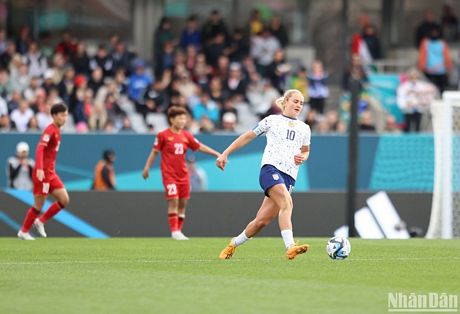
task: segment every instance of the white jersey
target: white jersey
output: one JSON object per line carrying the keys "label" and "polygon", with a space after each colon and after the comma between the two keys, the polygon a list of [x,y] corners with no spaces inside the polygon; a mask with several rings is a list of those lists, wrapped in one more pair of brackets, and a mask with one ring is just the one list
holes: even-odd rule
{"label": "white jersey", "polygon": [[310,145],[311,134],[310,127],[302,121],[281,115],[270,115],[259,122],[257,126],[253,129],[254,133],[258,136],[266,133],[267,142],[262,159],[261,166],[268,164],[289,175],[296,181],[299,166],[294,163],[294,156],[301,152],[301,147]]}

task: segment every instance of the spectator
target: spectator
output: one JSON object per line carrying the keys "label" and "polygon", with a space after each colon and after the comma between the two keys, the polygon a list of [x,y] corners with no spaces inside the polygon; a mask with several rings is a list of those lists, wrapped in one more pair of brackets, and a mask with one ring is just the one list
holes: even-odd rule
{"label": "spectator", "polygon": [[48,94],[50,90],[57,87],[54,81],[55,73],[53,69],[49,69],[45,71],[44,75],[44,79],[41,87],[45,90],[46,94]]}
{"label": "spectator", "polygon": [[134,131],[132,127],[131,121],[128,116],[123,116],[122,121],[122,125],[119,131],[123,133],[133,133]]}
{"label": "spectator", "polygon": [[32,181],[32,177],[33,169],[35,164],[33,160],[29,158],[29,145],[25,142],[19,142],[16,147],[16,155],[9,158],[7,162],[7,167],[6,172],[8,180],[7,186],[14,189],[31,191],[33,186]]}
{"label": "spectator", "polygon": [[263,77],[267,77],[267,69],[269,65],[273,62],[275,53],[281,46],[278,40],[273,36],[268,28],[264,28],[260,36],[256,36],[252,38],[251,43],[251,56],[255,59],[258,71]]}
{"label": "spectator", "polygon": [[249,37],[252,37],[262,32],[264,27],[264,24],[261,18],[260,11],[254,8],[251,12],[248,25],[249,35]]}
{"label": "spectator", "polygon": [[180,45],[183,50],[187,49],[187,47],[191,46],[195,48],[196,51],[200,51],[202,42],[201,37],[201,33],[198,28],[198,21],[195,15],[191,15],[187,20],[186,25],[182,32],[180,40]]}
{"label": "spectator", "polygon": [[4,99],[8,99],[8,97],[14,89],[7,69],[1,68],[0,69],[0,96]]}
{"label": "spectator", "polygon": [[227,97],[227,93],[223,90],[222,82],[220,78],[216,76],[212,77],[210,82],[209,85],[209,92],[210,98],[219,104],[222,104]]}
{"label": "spectator", "polygon": [[194,80],[200,87],[204,88],[208,86],[209,78],[210,74],[212,73],[212,69],[206,62],[206,58],[204,54],[201,53],[197,55],[194,69],[192,71],[192,75]]}
{"label": "spectator", "polygon": [[116,70],[114,80],[117,87],[117,91],[120,95],[127,96],[128,96],[128,85],[126,81],[126,77],[125,72],[123,69]]}
{"label": "spectator", "polygon": [[19,66],[18,70],[15,74],[15,75],[11,77],[12,85],[13,85],[15,89],[19,90],[22,92],[26,90],[30,83],[31,78],[29,74],[30,73],[29,68],[26,63],[21,63]]}
{"label": "spectator", "polygon": [[396,119],[393,115],[389,114],[386,118],[384,130],[385,133],[401,133],[401,130],[397,123]]}
{"label": "spectator", "polygon": [[[21,96],[21,92],[18,90],[14,90],[11,95],[11,97],[7,103],[7,108],[8,110],[7,115],[19,107],[19,103],[22,98]],[[4,100],[3,98],[0,98],[0,107],[2,107],[1,103],[2,104]]]}
{"label": "spectator", "polygon": [[110,55],[114,54],[116,50],[117,45],[123,41],[120,40],[120,36],[116,33],[111,33],[108,39],[109,42],[108,51]]}
{"label": "spectator", "polygon": [[53,122],[52,116],[50,111],[53,104],[58,103],[56,102],[52,103],[48,101],[47,100],[45,107],[45,109],[41,112],[37,113],[36,117],[38,126],[39,129],[44,130],[49,124]]}
{"label": "spectator", "polygon": [[0,56],[0,68],[7,69],[13,57],[17,52],[16,48],[16,44],[12,41],[8,41],[7,44],[6,49]]}
{"label": "spectator", "polygon": [[420,49],[419,68],[433,84],[435,84],[441,93],[444,91],[448,83],[448,75],[452,68],[452,62],[449,51],[449,47],[445,41],[441,39],[439,29],[435,28],[431,30],[430,37],[422,40],[420,44]]}
{"label": "spectator", "polygon": [[236,115],[232,112],[227,112],[222,115],[222,129],[226,132],[232,133],[236,133],[237,131],[237,119]]}
{"label": "spectator", "polygon": [[420,75],[417,70],[413,69],[408,72],[409,79],[400,85],[397,90],[397,103],[399,107],[404,113],[405,122],[404,127],[404,132],[410,132],[412,131],[419,132],[422,115],[426,110],[436,95],[436,89],[433,85],[420,80]]}
{"label": "spectator", "polygon": [[452,6],[444,2],[443,7],[443,13],[441,19],[441,31],[446,41],[451,42],[455,42],[459,40],[460,36],[460,25],[457,17],[453,11]]}
{"label": "spectator", "polygon": [[119,117],[123,116],[125,114],[118,104],[116,96],[112,93],[107,93],[104,105],[107,112],[108,118],[115,121],[120,120]]}
{"label": "spectator", "polygon": [[208,41],[209,42],[205,50],[206,58],[207,62],[215,69],[217,68],[219,56],[220,57],[223,55],[226,48],[225,38],[225,34],[223,33],[217,33],[213,38]]}
{"label": "spectator", "polygon": [[312,130],[315,130],[318,120],[318,115],[316,111],[317,110],[309,110],[306,117],[304,122],[308,125],[309,125]]}
{"label": "spectator", "polygon": [[269,80],[265,79],[260,79],[260,75],[254,74],[250,84],[248,88],[247,95],[249,102],[254,112],[261,118],[265,115],[267,111],[271,108],[276,99],[280,96],[279,92],[274,88]]}
{"label": "spectator", "polygon": [[27,53],[29,43],[31,40],[30,30],[29,26],[25,25],[22,25],[19,32],[19,37],[17,38],[16,43],[17,52],[23,55]]}
{"label": "spectator", "polygon": [[219,119],[220,111],[218,106],[217,103],[210,99],[209,95],[205,92],[203,92],[200,98],[200,99],[199,103],[194,106],[192,110],[193,114],[193,118],[197,120],[201,120],[202,117],[205,116],[211,120],[214,125],[218,123]]}
{"label": "spectator", "polygon": [[74,55],[77,49],[77,41],[72,36],[70,32],[66,30],[62,32],[62,40],[56,47],[56,53],[61,54],[65,60],[70,60]]}
{"label": "spectator", "polygon": [[372,59],[372,61],[377,60],[382,58],[382,54],[381,49],[380,42],[377,36],[377,32],[375,26],[369,24],[364,27],[362,33],[362,38],[366,45]]}
{"label": "spectator", "polygon": [[269,26],[270,31],[273,35],[273,36],[277,38],[282,48],[284,48],[289,44],[289,40],[287,31],[285,27],[282,23],[281,18],[278,16],[273,16],[270,21]]}
{"label": "spectator", "polygon": [[157,59],[155,63],[156,64],[155,69],[155,76],[157,77],[161,77],[166,69],[168,69],[173,68],[175,64],[174,59],[174,46],[172,42],[170,41],[166,41],[168,42],[165,42],[163,47],[161,51],[157,54]]}
{"label": "spectator", "polygon": [[102,100],[95,100],[92,91],[89,89],[87,89],[84,96],[83,108],[88,121],[88,125],[91,130],[102,130],[106,125],[109,120],[114,124],[114,120],[109,119],[109,114],[107,108],[107,104]]}
{"label": "spectator", "polygon": [[166,42],[170,42],[174,44],[174,36],[171,29],[172,25],[171,20],[167,17],[162,17],[158,26],[154,34],[154,45],[153,49],[154,53],[153,59],[158,61],[158,56],[161,52]]}
{"label": "spectator", "polygon": [[75,87],[75,82],[76,78],[75,75],[75,71],[73,67],[69,66],[65,70],[63,78],[60,82],[57,87],[59,92],[59,95],[66,104],[69,104],[71,95],[72,95]]}
{"label": "spectator", "polygon": [[358,56],[360,61],[361,65],[366,71],[369,70],[370,66],[373,61],[373,59],[366,42],[363,37],[362,34],[356,34],[352,35],[351,52],[352,56],[352,60],[354,55]]}
{"label": "spectator", "polygon": [[132,57],[130,53],[126,50],[126,47],[124,43],[120,41],[120,42],[116,43],[115,48],[115,49],[111,54],[110,60],[111,59],[113,63],[110,75],[113,76],[113,75],[117,70],[122,69],[126,70],[129,69],[131,62]]}
{"label": "spectator", "polygon": [[197,50],[195,46],[191,45],[190,45],[186,47],[186,52],[184,64],[187,71],[192,72],[195,66],[196,62],[197,54]]}
{"label": "spectator", "polygon": [[38,132],[40,130],[38,125],[38,121],[35,116],[32,116],[27,126],[27,132]]}
{"label": "spectator", "polygon": [[152,83],[152,79],[145,71],[145,63],[141,60],[137,60],[135,63],[135,71],[129,79],[128,92],[129,98],[135,103],[137,108],[140,113],[143,110],[139,110],[143,104],[143,97],[144,93],[148,86]]}
{"label": "spectator", "polygon": [[207,177],[206,173],[202,168],[198,166],[194,157],[190,155],[187,159],[187,166],[190,178],[190,181],[191,191],[195,192],[196,191],[203,191],[207,190]]}
{"label": "spectator", "polygon": [[235,28],[231,38],[230,39],[228,47],[226,48],[226,52],[228,55],[231,62],[242,62],[245,57],[249,54],[249,44],[247,40],[244,36],[243,30],[239,28]]}
{"label": "spectator", "polygon": [[237,96],[240,101],[246,99],[246,82],[244,79],[241,69],[241,65],[238,63],[232,63],[230,66],[230,70],[229,75],[225,82],[225,89],[228,94],[228,97],[233,97]]}
{"label": "spectator", "polygon": [[29,70],[29,75],[32,76],[42,77],[48,67],[47,59],[40,51],[38,43],[35,41],[31,41],[29,45],[28,52],[24,57],[24,61],[27,66],[28,64]]}
{"label": "spectator", "polygon": [[308,73],[309,91],[309,103],[311,108],[321,114],[323,114],[326,100],[329,96],[329,89],[327,85],[327,81],[329,74],[324,70],[322,62],[319,60],[315,60],[312,65],[312,70]]}
{"label": "spectator", "polygon": [[366,110],[362,112],[359,118],[359,129],[360,131],[371,132],[375,132],[375,128],[374,123],[372,119],[372,115],[370,111],[368,110]]}
{"label": "spectator", "polygon": [[[42,112],[45,110],[46,104],[47,95],[45,90],[41,88],[42,89],[37,90],[36,96],[33,102],[31,104],[30,102],[30,107],[34,112],[35,113]],[[50,89],[50,94],[52,90],[56,90],[54,89]]]}
{"label": "spectator", "polygon": [[32,109],[30,109],[29,102],[26,100],[21,100],[19,103],[19,107],[12,112],[10,117],[13,124],[14,129],[15,129],[19,132],[26,132],[28,129],[28,125],[30,121],[34,116],[34,113]]}
{"label": "spectator", "polygon": [[353,54],[351,58],[351,64],[349,68],[345,71],[343,79],[343,89],[346,91],[350,91],[350,79],[353,78],[361,82],[362,85],[368,82],[367,74],[366,73],[361,61],[361,57],[357,54]]}
{"label": "spectator", "polygon": [[87,84],[89,88],[93,91],[93,94],[97,94],[100,88],[104,85],[103,76],[103,70],[101,67],[97,67],[92,71],[91,76]]}
{"label": "spectator", "polygon": [[40,79],[37,77],[32,76],[30,80],[29,85],[23,92],[24,98],[30,102],[34,101],[38,90],[41,89],[40,84]]}
{"label": "spectator", "polygon": [[221,17],[219,10],[213,10],[210,14],[209,18],[204,24],[202,30],[202,42],[203,46],[207,47],[207,46],[218,34],[222,34],[225,43],[228,38],[228,31],[226,26],[224,22]]}
{"label": "spectator", "polygon": [[76,49],[76,53],[72,56],[71,61],[71,63],[74,69],[76,74],[82,74],[88,77],[89,76],[91,72],[90,65],[90,60],[87,54],[86,49],[86,44],[82,41],[81,40],[78,44]]}
{"label": "spectator", "polygon": [[52,38],[51,37],[51,33],[48,31],[44,31],[39,34],[39,39],[41,50],[40,48],[42,55],[46,58],[47,62],[51,61],[54,51],[54,47],[53,47],[51,42]]}
{"label": "spectator", "polygon": [[325,119],[327,122],[329,126],[330,131],[336,133],[343,133],[346,131],[346,127],[344,123],[340,120],[338,111],[336,110],[329,110],[325,115]]}
{"label": "spectator", "polygon": [[109,119],[110,120],[106,120],[106,122],[104,126],[103,131],[106,133],[113,133],[111,134],[117,133],[117,129],[116,129],[114,121]]}
{"label": "spectator", "polygon": [[434,13],[433,12],[428,10],[424,14],[424,18],[423,20],[416,29],[415,42],[416,47],[419,48],[422,41],[422,40],[430,37],[432,33],[432,30],[436,29],[440,32],[440,25],[436,22],[435,21]]}
{"label": "spectator", "polygon": [[296,89],[298,90],[304,95],[306,104],[308,102],[309,94],[309,82],[307,78],[307,72],[305,67],[301,66],[298,70],[291,75],[289,79],[289,84],[288,84],[290,89]]}
{"label": "spectator", "polygon": [[273,58],[273,62],[267,67],[266,71],[266,75],[270,80],[273,86],[277,89],[280,94],[285,90],[287,78],[291,70],[291,66],[286,62],[285,57],[284,51],[281,49],[277,49],[274,54]]}
{"label": "spectator", "polygon": [[53,75],[52,79],[54,84],[58,84],[62,79],[67,66],[67,62],[65,58],[62,54],[58,53],[57,53],[53,55],[52,64],[52,68],[51,68]]}
{"label": "spectator", "polygon": [[94,171],[94,179],[93,181],[92,190],[100,191],[115,190],[116,188],[116,182],[114,164],[116,158],[115,153],[113,150],[108,149],[103,152],[102,158],[97,164]]}
{"label": "spectator", "polygon": [[97,68],[101,68],[103,72],[103,77],[113,76],[113,66],[114,64],[112,58],[108,54],[106,47],[103,45],[99,45],[98,49],[95,56],[91,58],[89,64],[90,70],[94,71]]}

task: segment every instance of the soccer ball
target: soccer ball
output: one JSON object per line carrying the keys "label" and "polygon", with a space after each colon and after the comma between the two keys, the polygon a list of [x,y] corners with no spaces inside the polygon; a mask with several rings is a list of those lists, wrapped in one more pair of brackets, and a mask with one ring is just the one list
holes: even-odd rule
{"label": "soccer ball", "polygon": [[334,237],[329,240],[328,240],[326,248],[327,253],[331,259],[338,260],[342,260],[348,257],[351,251],[351,245],[348,239],[344,237]]}

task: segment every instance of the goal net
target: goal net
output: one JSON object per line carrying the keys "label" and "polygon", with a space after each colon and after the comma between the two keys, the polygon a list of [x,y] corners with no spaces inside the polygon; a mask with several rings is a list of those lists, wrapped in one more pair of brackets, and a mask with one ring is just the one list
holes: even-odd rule
{"label": "goal net", "polygon": [[430,222],[426,237],[429,238],[445,238],[460,237],[460,92],[449,91],[443,93],[442,101],[435,101],[431,107],[433,127],[435,151],[435,158],[433,195]]}

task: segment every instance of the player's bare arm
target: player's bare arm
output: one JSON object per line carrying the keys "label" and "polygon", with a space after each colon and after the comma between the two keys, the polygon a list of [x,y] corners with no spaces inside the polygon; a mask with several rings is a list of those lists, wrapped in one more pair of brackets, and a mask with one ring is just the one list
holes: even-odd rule
{"label": "player's bare arm", "polygon": [[222,170],[224,170],[225,166],[227,163],[228,156],[233,152],[243,147],[249,143],[258,136],[251,130],[250,130],[240,136],[217,158],[216,163],[217,167],[221,169]]}
{"label": "player's bare arm", "polygon": [[221,154],[215,150],[204,144],[200,143],[199,151],[205,153],[215,156],[215,157],[219,157]]}
{"label": "player's bare arm", "polygon": [[[39,143],[38,146],[36,154],[36,160],[38,165],[43,165],[43,161],[44,151],[45,147],[47,147],[47,143],[42,141],[42,142]],[[36,175],[37,179],[41,182],[43,181],[45,177],[45,173],[43,169],[41,168],[37,168],[36,173]]]}
{"label": "player's bare arm", "polygon": [[300,165],[305,161],[308,159],[310,152],[310,146],[308,145],[301,147],[301,152],[293,157],[296,165]]}
{"label": "player's bare arm", "polygon": [[153,163],[155,159],[158,154],[158,151],[154,149],[152,149],[147,160],[142,173],[143,178],[146,179],[149,177],[149,172],[150,168]]}

